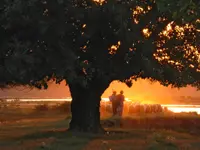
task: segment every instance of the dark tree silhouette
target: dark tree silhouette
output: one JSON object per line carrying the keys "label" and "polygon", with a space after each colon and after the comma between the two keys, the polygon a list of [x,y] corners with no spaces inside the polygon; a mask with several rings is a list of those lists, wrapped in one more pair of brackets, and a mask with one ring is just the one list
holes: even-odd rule
{"label": "dark tree silhouette", "polygon": [[71,130],[94,132],[102,131],[100,123],[100,115],[99,110],[101,95],[113,80],[118,80],[125,83],[129,86],[132,85],[131,81],[140,78],[148,79],[152,81],[159,81],[163,86],[182,87],[191,85],[199,88],[199,54],[198,50],[200,33],[197,27],[198,21],[192,19],[188,22],[182,20],[178,17],[174,18],[171,11],[162,10],[159,4],[151,0],[111,0],[100,3],[89,0],[51,0],[47,1],[37,0],[22,0],[8,1],[2,1],[0,18],[0,84],[1,88],[11,87],[19,85],[41,88],[48,88],[48,81],[53,80],[58,83],[65,80],[70,89],[72,97],[71,112],[72,110],[72,119],[70,125]]}

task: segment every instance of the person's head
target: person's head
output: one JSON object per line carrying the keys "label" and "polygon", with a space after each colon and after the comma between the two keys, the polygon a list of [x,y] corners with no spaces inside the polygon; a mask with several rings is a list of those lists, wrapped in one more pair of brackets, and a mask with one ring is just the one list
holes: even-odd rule
{"label": "person's head", "polygon": [[116,95],[118,93],[115,91],[113,91],[113,95]]}
{"label": "person's head", "polygon": [[120,94],[123,94],[124,93],[122,89],[120,92]]}

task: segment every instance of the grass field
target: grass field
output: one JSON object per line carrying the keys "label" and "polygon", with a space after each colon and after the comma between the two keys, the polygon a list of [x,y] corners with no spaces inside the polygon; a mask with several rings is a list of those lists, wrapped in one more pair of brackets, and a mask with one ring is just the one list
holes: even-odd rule
{"label": "grass field", "polygon": [[0,150],[52,150],[200,150],[200,117],[196,115],[186,114],[171,114],[144,115],[126,116],[121,119],[119,118],[110,118],[108,114],[102,117],[102,124],[108,132],[104,135],[97,135],[76,133],[70,133],[67,129],[70,119],[70,114],[62,111],[51,110],[45,111],[38,111],[31,109],[16,109],[14,110],[0,111]]}

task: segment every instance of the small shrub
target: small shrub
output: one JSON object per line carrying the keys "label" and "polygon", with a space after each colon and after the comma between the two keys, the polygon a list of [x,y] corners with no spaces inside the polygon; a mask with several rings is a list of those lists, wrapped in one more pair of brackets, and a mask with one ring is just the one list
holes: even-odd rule
{"label": "small shrub", "polygon": [[18,98],[16,98],[14,99],[8,103],[8,107],[14,109],[20,108],[20,99]]}
{"label": "small shrub", "polygon": [[0,99],[0,110],[2,108],[6,108],[7,106],[7,100],[5,99]]}
{"label": "small shrub", "polygon": [[63,102],[65,103],[58,104],[53,106],[52,109],[58,111],[67,113],[71,113],[71,102]]}
{"label": "small shrub", "polygon": [[37,104],[39,105],[35,105],[35,110],[38,111],[48,111],[49,109],[49,108],[48,104]]}

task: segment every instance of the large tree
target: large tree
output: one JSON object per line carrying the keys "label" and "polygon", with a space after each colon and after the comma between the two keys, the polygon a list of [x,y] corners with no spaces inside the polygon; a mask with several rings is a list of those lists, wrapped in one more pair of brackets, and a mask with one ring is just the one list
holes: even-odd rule
{"label": "large tree", "polygon": [[70,125],[70,129],[74,130],[96,132],[101,131],[99,107],[102,94],[112,81],[117,80],[125,83],[129,86],[132,85],[131,81],[140,78],[148,79],[152,81],[159,81],[162,85],[176,87],[182,87],[191,85],[199,88],[199,54],[198,50],[200,33],[197,27],[198,21],[191,19],[184,21],[177,17],[174,18],[171,11],[167,11],[161,7],[161,5],[152,0],[111,0],[98,2],[89,0],[31,0],[27,1],[21,0],[4,0],[0,8],[1,13],[0,24],[0,84],[2,88],[10,87],[20,85],[41,88],[48,88],[48,81],[53,80],[59,83],[65,80],[70,89],[72,97],[71,109],[72,113],[72,119]]}

